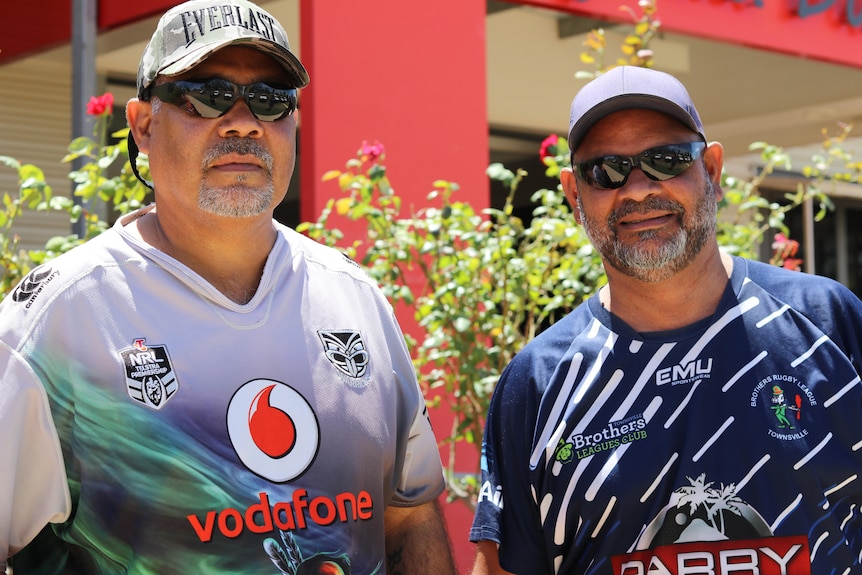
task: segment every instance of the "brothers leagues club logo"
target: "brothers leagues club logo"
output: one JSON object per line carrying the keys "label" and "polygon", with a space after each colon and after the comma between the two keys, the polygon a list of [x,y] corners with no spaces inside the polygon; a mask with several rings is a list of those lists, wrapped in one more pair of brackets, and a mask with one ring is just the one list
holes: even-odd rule
{"label": "brothers leagues club logo", "polygon": [[789,441],[801,439],[808,435],[808,430],[804,427],[805,415],[809,407],[817,405],[817,401],[811,389],[797,378],[787,374],[772,374],[759,381],[752,391],[749,405],[753,408],[767,409],[771,415],[768,419],[769,425],[766,431],[771,437],[782,440]]}

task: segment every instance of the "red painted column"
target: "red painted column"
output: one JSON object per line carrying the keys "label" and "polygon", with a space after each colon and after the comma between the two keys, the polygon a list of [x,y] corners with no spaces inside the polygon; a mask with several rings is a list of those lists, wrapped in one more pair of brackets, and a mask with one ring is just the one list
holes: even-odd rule
{"label": "red painted column", "polygon": [[381,142],[385,147],[388,172],[396,191],[407,199],[422,202],[436,178],[460,183],[459,197],[476,205],[487,205],[489,194],[485,172],[488,156],[485,56],[485,2],[481,0],[437,0],[430,2],[331,0],[300,0],[302,56],[312,82],[300,95],[302,220],[315,219],[333,191],[334,183],[321,184],[320,179],[326,170],[343,168],[346,160],[354,156],[363,140]]}
{"label": "red painted column", "polygon": [[[489,206],[489,185],[485,174],[489,151],[486,96],[485,0],[435,0],[431,2],[331,0],[300,0],[301,54],[312,81],[300,96],[300,122],[301,220],[315,221],[328,199],[340,195],[336,182],[321,182],[322,175],[330,169],[343,169],[346,161],[354,157],[363,141],[383,143],[386,151],[385,163],[392,185],[408,206],[422,207],[435,179],[444,179],[461,185],[456,197],[478,208]],[[447,518],[460,570],[465,573],[472,563],[473,547],[467,540],[471,514],[462,502],[447,507]],[[448,432],[447,412],[431,413],[437,435]],[[414,331],[411,312],[398,314],[404,329]]]}

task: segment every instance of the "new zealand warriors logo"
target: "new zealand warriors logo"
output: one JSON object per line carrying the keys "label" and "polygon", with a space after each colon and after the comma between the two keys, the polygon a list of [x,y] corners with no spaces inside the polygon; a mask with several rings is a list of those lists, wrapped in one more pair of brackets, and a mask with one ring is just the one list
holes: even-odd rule
{"label": "new zealand warriors logo", "polygon": [[178,388],[178,382],[171,363],[166,347],[162,345],[146,345],[146,340],[142,338],[134,341],[132,346],[119,351],[124,364],[127,385],[129,396],[134,400],[156,410],[160,410],[176,392]]}
{"label": "new zealand warriors logo", "polygon": [[343,374],[348,378],[343,378],[347,384],[353,387],[365,387],[369,384],[368,372],[369,356],[363,339],[359,331],[328,331],[320,330],[318,334],[322,342],[325,355],[330,362]]}

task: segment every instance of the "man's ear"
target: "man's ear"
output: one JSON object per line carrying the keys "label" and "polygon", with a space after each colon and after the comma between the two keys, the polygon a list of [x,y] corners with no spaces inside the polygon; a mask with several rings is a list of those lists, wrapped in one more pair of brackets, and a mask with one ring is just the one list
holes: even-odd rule
{"label": "man's ear", "polygon": [[140,152],[146,154],[150,152],[150,132],[152,121],[152,107],[150,103],[142,101],[137,98],[133,98],[126,104],[126,119],[132,134]]}
{"label": "man's ear", "polygon": [[723,191],[721,187],[721,177],[723,166],[723,146],[717,142],[710,142],[703,153],[703,160],[707,175],[714,187],[717,201],[723,198]]}
{"label": "man's ear", "polygon": [[574,218],[578,224],[582,224],[582,218],[577,200],[578,198],[577,179],[570,167],[561,168],[560,178],[563,191],[571,207]]}

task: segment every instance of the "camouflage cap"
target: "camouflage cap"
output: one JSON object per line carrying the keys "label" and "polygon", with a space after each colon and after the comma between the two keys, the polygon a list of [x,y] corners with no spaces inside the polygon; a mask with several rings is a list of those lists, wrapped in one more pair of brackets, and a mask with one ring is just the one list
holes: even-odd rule
{"label": "camouflage cap", "polygon": [[309,80],[307,72],[301,62],[291,51],[285,30],[273,16],[248,0],[190,0],[171,9],[162,16],[155,31],[142,56],[137,77],[138,96],[142,97],[158,75],[174,76],[190,70],[219,49],[228,45],[246,45],[267,53],[282,65],[297,88],[305,87]]}

